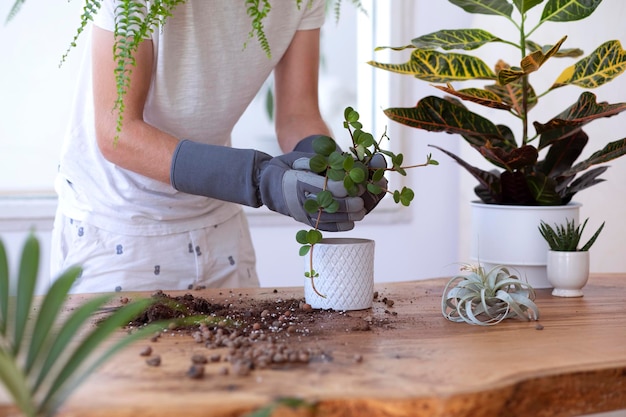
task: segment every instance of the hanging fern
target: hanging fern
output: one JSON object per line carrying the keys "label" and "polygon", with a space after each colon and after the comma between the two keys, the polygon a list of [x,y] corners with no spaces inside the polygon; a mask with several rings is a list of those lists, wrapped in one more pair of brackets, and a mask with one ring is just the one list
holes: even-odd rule
{"label": "hanging fern", "polygon": [[[267,16],[271,10],[271,5],[269,0],[245,0],[247,13],[252,19],[252,27],[248,35],[248,40],[252,39],[255,35],[261,47],[268,57],[271,58],[271,51],[269,43],[265,33],[263,21]],[[295,0],[299,3],[303,0]],[[245,48],[247,45],[247,40],[244,46]]]}
{"label": "hanging fern", "polygon": [[6,24],[10,21],[17,15],[21,8],[25,0],[16,0],[9,12],[5,21]]}
{"label": "hanging fern", "polygon": [[186,0],[154,0],[147,11],[144,2],[127,0],[120,2],[115,11],[117,17],[114,32],[114,59],[116,63],[115,73],[117,92],[117,96],[114,108],[118,113],[116,128],[117,134],[115,140],[117,140],[122,129],[125,107],[124,98],[130,86],[130,79],[133,68],[136,64],[135,54],[141,42],[145,39],[150,37],[156,29],[164,25],[167,18],[171,16],[173,11],[178,5],[186,2]]}
{"label": "hanging fern", "polygon": [[[334,16],[336,21],[338,22],[340,17],[341,11],[342,0],[327,0],[327,8],[332,7]],[[361,0],[351,0],[351,2],[356,9],[361,12],[367,15],[367,13],[362,4]]]}
{"label": "hanging fern", "polygon": [[[80,17],[80,23],[78,28],[70,44],[65,52],[61,58],[60,66],[64,63],[72,48],[76,47],[78,39],[81,34],[87,26],[94,18],[101,6],[101,0],[85,0],[85,4],[83,7],[83,12]],[[20,0],[23,2],[24,0]]]}

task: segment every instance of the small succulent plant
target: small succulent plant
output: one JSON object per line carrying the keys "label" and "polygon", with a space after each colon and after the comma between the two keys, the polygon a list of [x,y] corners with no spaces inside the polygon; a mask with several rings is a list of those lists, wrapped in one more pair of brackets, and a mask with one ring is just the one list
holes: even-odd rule
{"label": "small succulent plant", "polygon": [[548,244],[551,250],[556,251],[588,251],[595,242],[605,225],[604,221],[602,224],[585,244],[580,249],[579,246],[584,230],[589,219],[587,218],[582,224],[576,225],[574,219],[567,219],[565,224],[554,224],[554,228],[542,220],[538,229]]}
{"label": "small succulent plant", "polygon": [[497,266],[486,273],[482,266],[466,265],[462,269],[470,272],[465,275],[457,275],[451,278],[445,287],[441,303],[443,317],[451,321],[485,326],[497,324],[508,318],[516,318],[524,320],[539,320],[539,310],[534,302],[535,292],[531,285],[522,281],[515,275],[511,274],[508,268],[504,266]]}

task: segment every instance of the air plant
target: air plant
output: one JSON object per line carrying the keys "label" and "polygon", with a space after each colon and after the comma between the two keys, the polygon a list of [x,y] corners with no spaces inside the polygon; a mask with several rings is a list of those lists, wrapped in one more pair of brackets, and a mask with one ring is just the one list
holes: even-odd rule
{"label": "air plant", "polygon": [[442,299],[442,313],[445,318],[454,322],[465,322],[470,324],[486,326],[497,324],[508,318],[516,318],[524,320],[539,320],[539,311],[534,302],[535,292],[531,285],[522,281],[515,275],[511,274],[508,268],[504,266],[497,266],[486,273],[482,266],[466,265],[462,269],[470,272],[466,275],[457,275],[451,278],[445,287]]}

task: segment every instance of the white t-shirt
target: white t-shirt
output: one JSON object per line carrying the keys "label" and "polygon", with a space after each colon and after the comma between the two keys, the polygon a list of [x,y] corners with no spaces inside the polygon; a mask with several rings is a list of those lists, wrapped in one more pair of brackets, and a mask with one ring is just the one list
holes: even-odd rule
{"label": "white t-shirt", "polygon": [[[232,129],[288,47],[296,31],[320,28],[324,20],[324,0],[304,0],[298,9],[295,0],[274,0],[270,12],[263,23],[273,56],[269,59],[255,38],[247,39],[252,25],[243,1],[221,0],[189,0],[177,7],[165,25],[153,33],[154,63],[151,85],[144,111],[144,121],[177,137],[204,143],[230,146]],[[59,198],[59,208],[65,215],[115,233],[138,235],[157,235],[181,232],[221,223],[241,209],[235,204],[178,192],[170,186],[116,166],[103,158],[97,146],[94,125],[90,54],[88,47],[83,62],[70,124],[62,150],[56,187]],[[104,0],[94,23],[107,30],[114,30],[114,1]]]}

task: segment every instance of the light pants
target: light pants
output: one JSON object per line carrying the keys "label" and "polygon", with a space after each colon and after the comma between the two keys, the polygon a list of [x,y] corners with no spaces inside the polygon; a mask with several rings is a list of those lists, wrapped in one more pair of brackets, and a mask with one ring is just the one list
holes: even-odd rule
{"label": "light pants", "polygon": [[188,232],[157,236],[134,236],[114,234],[82,222],[77,221],[57,213],[52,234],[51,276],[54,280],[64,270],[72,265],[80,265],[84,270],[72,288],[72,293],[84,293],[128,291],[181,290],[195,288],[199,286],[233,288],[258,287],[259,283],[255,267],[255,255],[245,214],[240,212],[221,224]]}

